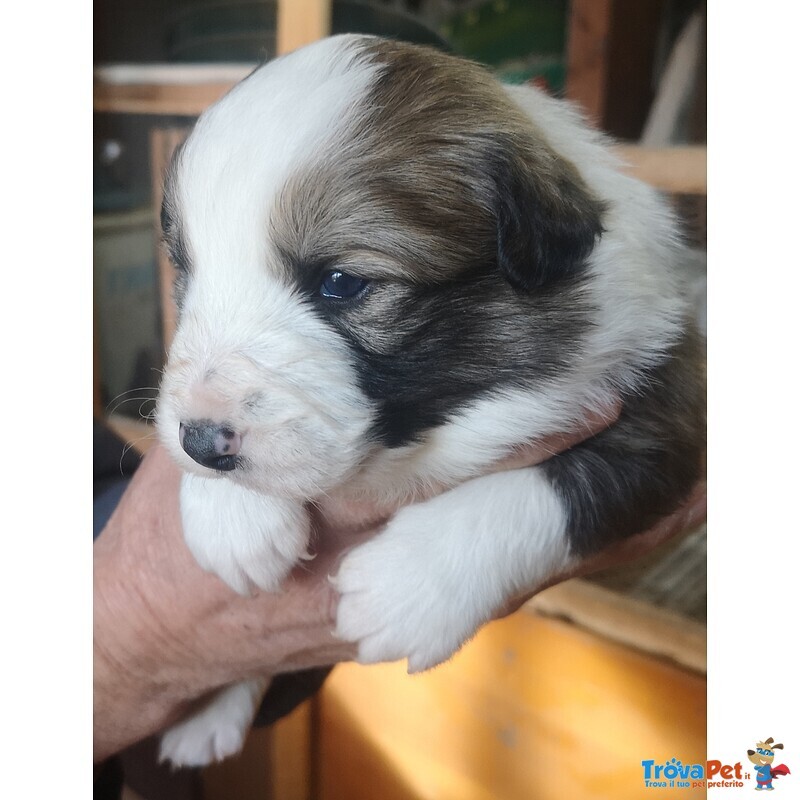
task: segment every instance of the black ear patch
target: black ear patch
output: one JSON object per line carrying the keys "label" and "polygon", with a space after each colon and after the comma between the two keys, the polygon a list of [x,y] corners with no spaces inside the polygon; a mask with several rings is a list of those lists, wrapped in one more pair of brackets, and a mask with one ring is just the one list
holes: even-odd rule
{"label": "black ear patch", "polygon": [[506,146],[495,162],[497,237],[497,256],[499,270],[514,287],[529,292],[553,282],[576,277],[602,232],[603,203],[593,198],[577,172],[548,149],[528,153],[514,145]]}

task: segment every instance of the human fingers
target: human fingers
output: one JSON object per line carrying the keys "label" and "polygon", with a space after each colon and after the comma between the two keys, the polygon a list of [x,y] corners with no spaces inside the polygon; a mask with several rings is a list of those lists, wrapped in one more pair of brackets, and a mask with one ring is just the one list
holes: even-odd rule
{"label": "human fingers", "polygon": [[[330,548],[332,544],[337,547],[353,546],[375,531],[403,506],[424,501],[455,487],[450,484],[431,483],[423,485],[412,495],[383,504],[349,497],[329,497],[315,507],[317,528],[321,535],[321,546]],[[537,465],[604,430],[616,421],[623,405],[616,399],[603,407],[586,412],[579,423],[569,431],[550,435],[516,446],[511,453],[486,468],[484,474],[489,474]]]}
{"label": "human fingers", "polygon": [[586,411],[580,423],[568,432],[553,434],[518,446],[511,454],[494,464],[491,471],[497,472],[537,465],[558,454],[603,431],[615,422],[619,416],[622,406],[621,400],[617,399],[601,408]]}

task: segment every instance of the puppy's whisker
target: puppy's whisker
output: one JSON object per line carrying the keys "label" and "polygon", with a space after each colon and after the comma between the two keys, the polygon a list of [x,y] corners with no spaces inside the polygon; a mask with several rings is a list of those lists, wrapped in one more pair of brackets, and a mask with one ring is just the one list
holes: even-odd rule
{"label": "puppy's whisker", "polygon": [[153,398],[145,398],[138,408],[138,414],[141,419],[146,420],[151,420],[155,418],[155,411],[146,412],[148,413],[143,412],[143,407],[144,409],[146,403],[151,402],[155,399]]}
{"label": "puppy's whisker", "polygon": [[123,448],[119,463],[120,474],[124,475],[123,461],[128,452],[142,442],[154,439],[156,435],[154,432],[128,441]]}
{"label": "puppy's whisker", "polygon": [[113,408],[107,407],[107,413],[114,414],[127,403],[140,402],[140,409],[145,403],[152,402],[156,400],[155,396],[150,397],[146,396],[134,397],[126,398],[118,402]]}
{"label": "puppy's whisker", "polygon": [[137,392],[154,391],[158,391],[158,387],[144,386],[139,387],[134,387],[119,393],[119,394],[109,400],[109,404],[110,404],[123,397],[128,394],[131,394]]}
{"label": "puppy's whisker", "polygon": [[[144,395],[133,397],[126,397],[126,395],[131,395],[135,393],[153,392],[158,393],[158,387],[152,387],[144,386],[142,387],[135,387],[120,393],[110,399],[106,405],[106,410],[111,409],[108,413],[114,413],[118,407],[126,402],[140,400],[155,399],[155,394],[151,397]],[[112,404],[116,404],[112,410]]]}

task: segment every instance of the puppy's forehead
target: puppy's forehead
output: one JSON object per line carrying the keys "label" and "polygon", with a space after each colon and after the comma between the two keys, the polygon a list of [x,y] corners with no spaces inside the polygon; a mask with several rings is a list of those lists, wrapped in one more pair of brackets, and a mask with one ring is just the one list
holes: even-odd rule
{"label": "puppy's forehead", "polygon": [[371,66],[369,83],[352,111],[347,133],[332,150],[313,154],[292,172],[271,211],[269,237],[285,260],[301,271],[305,265],[336,262],[338,266],[369,278],[387,278],[422,284],[442,282],[490,263],[496,251],[495,183],[491,168],[499,140],[523,136],[527,126],[523,117],[504,97],[497,84],[483,68],[428,48],[366,36],[359,41],[363,62]]}
{"label": "puppy's forehead", "polygon": [[201,271],[208,265],[230,264],[238,270],[264,268],[265,263],[279,265],[267,236],[269,214],[290,176],[332,149],[357,122],[363,100],[380,67],[361,57],[360,37],[343,36],[330,39],[275,60],[258,69],[202,115],[173,167],[167,201],[177,212],[195,270]]}
{"label": "puppy's forehead", "polygon": [[489,262],[494,254],[495,221],[492,210],[494,185],[487,169],[496,141],[522,136],[527,124],[484,69],[431,50],[372,37],[351,35],[329,38],[262,66],[201,117],[174,170],[172,206],[179,208],[180,228],[196,273],[226,265],[239,276],[265,270],[290,285],[327,262],[369,277],[396,277],[423,283],[445,280]]}

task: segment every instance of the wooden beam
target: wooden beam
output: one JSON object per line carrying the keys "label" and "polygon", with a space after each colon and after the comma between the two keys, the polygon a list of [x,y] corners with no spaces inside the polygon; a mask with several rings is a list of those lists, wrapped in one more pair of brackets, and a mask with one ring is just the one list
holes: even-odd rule
{"label": "wooden beam", "polygon": [[271,729],[271,738],[268,758],[272,792],[271,796],[277,800],[312,800],[311,778],[314,767],[312,749],[312,701],[306,701],[273,725]]}
{"label": "wooden beam", "polygon": [[331,0],[279,0],[277,14],[277,54],[282,55],[329,35],[331,26]]}
{"label": "wooden beam", "polygon": [[154,425],[141,420],[134,419],[117,414],[110,414],[102,417],[107,426],[136,451],[141,454],[146,453],[151,447],[157,443],[157,438]]}
{"label": "wooden beam", "polygon": [[250,731],[241,752],[233,757],[206,767],[202,770],[203,800],[279,800],[280,796],[273,793],[268,754],[271,746],[272,732],[269,728],[258,728]]}
{"label": "wooden beam", "polygon": [[606,101],[607,82],[609,66],[609,42],[613,4],[612,0],[572,0],[570,6],[569,35],[567,54],[566,96],[581,106],[584,112],[599,126],[602,122]]}
{"label": "wooden beam", "polygon": [[627,171],[635,177],[663,191],[675,193],[707,195],[707,149],[705,145],[652,148],[631,145],[616,147],[617,154],[628,166]]}
{"label": "wooden beam", "polygon": [[585,580],[575,579],[550,588],[536,596],[524,606],[525,611],[566,619],[607,639],[662,658],[667,658],[688,669],[705,674],[707,655],[706,644],[706,628],[703,624],[678,614],[635,599]]}
{"label": "wooden beam", "polygon": [[241,753],[233,758],[203,769],[203,800],[312,800],[311,779],[312,768],[311,757],[312,738],[311,731],[311,702],[307,701],[268,728],[255,729],[250,732]]}
{"label": "wooden beam", "polygon": [[227,83],[222,84],[215,83],[192,86],[180,85],[158,85],[146,84],[115,87],[95,83],[94,92],[94,112],[119,113],[165,115],[197,116],[206,108],[218,100],[230,89],[233,84]]}
{"label": "wooden beam", "polygon": [[196,116],[221,97],[237,83],[247,76],[257,65],[248,63],[236,64],[199,64],[195,65],[165,64],[114,64],[97,67],[94,71],[94,95],[93,104],[95,112]]}
{"label": "wooden beam", "polygon": [[[342,664],[336,667],[320,693],[319,800],[421,800],[432,797],[465,800],[560,800],[564,798],[638,800],[644,797],[641,762],[644,757],[661,762],[680,754],[686,763],[703,762],[706,756],[706,682],[704,677],[614,643],[565,622],[522,612],[488,625],[449,662],[423,674],[407,676],[405,663],[370,665]],[[705,786],[681,789],[681,798],[705,798]]]}

